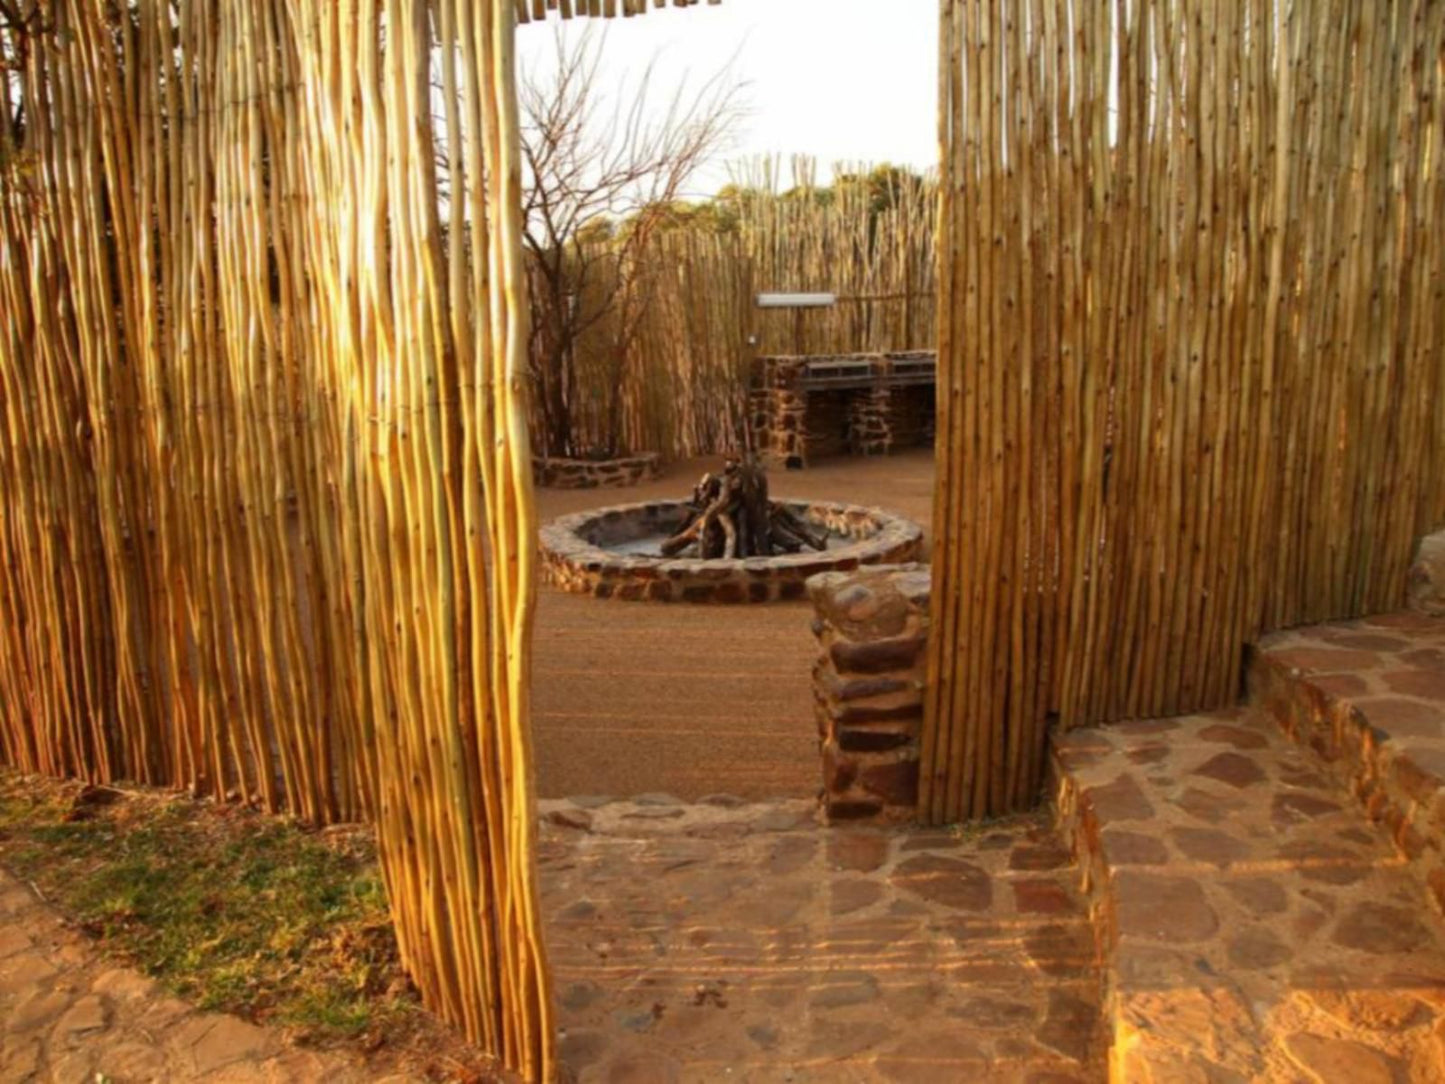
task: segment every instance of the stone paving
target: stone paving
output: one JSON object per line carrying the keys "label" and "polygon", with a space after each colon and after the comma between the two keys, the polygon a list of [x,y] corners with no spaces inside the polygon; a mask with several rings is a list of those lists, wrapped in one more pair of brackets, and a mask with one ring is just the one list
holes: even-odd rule
{"label": "stone paving", "polygon": [[1260,642],[1250,671],[1253,692],[1294,739],[1320,755],[1337,779],[1361,802],[1369,817],[1385,826],[1399,849],[1417,868],[1430,887],[1437,907],[1445,911],[1445,619],[1407,612],[1278,633]]}
{"label": "stone paving", "polygon": [[1134,1081],[1314,1081],[1344,1084],[1445,1081],[1445,931],[1426,901],[1425,888],[1384,831],[1370,824],[1313,753],[1290,742],[1262,709],[1252,709],[1073,731],[1055,747],[1056,799],[1077,853],[1109,970],[1106,1009],[1114,1027],[1113,1067],[1119,1078]]}
{"label": "stone paving", "polygon": [[675,1082],[955,1082],[973,1079],[1041,1084],[1103,1079],[1103,1046],[1092,938],[1067,855],[1043,818],[1019,820],[965,834],[899,829],[819,829],[812,802],[681,805],[663,795],[627,802],[582,799],[545,804],[541,864],[551,960],[557,984],[563,1055],[582,1084],[671,1084]]}
{"label": "stone paving", "polygon": [[[0,1080],[7,1084],[80,1084],[202,1080],[219,1084],[306,1084],[321,1080],[336,1084],[382,1079],[343,1057],[289,1048],[277,1032],[257,1027],[232,1016],[203,1012],[162,992],[157,985],[135,971],[105,962],[73,933],[28,888],[0,870]],[[394,1076],[396,1084],[410,1078]]]}

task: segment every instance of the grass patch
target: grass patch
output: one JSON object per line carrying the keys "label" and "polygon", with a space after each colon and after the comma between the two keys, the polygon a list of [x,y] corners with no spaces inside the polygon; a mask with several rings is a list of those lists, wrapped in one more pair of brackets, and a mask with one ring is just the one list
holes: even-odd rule
{"label": "grass patch", "polygon": [[359,1045],[365,1050],[417,1048],[435,1060],[439,1048],[452,1048],[451,1069],[460,1067],[462,1046],[454,1036],[439,1037],[436,1021],[422,1009],[402,970],[371,839],[365,830],[346,828],[317,833],[243,809],[152,792],[83,787],[0,773],[0,861],[16,876],[32,884],[75,925],[99,941],[104,949],[198,1006],[292,1029],[296,1039],[316,1045]]}

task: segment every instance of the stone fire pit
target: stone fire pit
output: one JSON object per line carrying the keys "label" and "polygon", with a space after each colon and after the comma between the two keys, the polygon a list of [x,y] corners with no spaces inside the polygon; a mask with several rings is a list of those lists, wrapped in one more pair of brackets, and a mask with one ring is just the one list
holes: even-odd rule
{"label": "stone fire pit", "polygon": [[824,551],[735,559],[665,558],[659,553],[661,542],[681,529],[695,509],[688,501],[666,501],[615,506],[563,517],[546,526],[540,533],[545,571],[551,582],[567,592],[634,601],[742,603],[806,598],[805,580],[822,572],[851,570],[867,565],[917,561],[922,555],[922,530],[916,523],[877,509],[831,502],[778,501],[804,522],[827,533],[829,547]]}

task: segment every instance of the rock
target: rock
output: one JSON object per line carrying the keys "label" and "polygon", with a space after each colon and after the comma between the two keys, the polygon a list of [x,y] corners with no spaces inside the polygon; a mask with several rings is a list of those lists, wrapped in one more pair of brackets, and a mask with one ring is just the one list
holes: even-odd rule
{"label": "rock", "polygon": [[835,972],[827,975],[826,984],[816,989],[810,1000],[811,1008],[823,1010],[841,1008],[871,1002],[879,997],[879,983],[873,975],[863,972]]}
{"label": "rock", "polygon": [[1080,910],[1065,888],[1058,882],[1051,880],[1020,880],[1013,883],[1016,912],[1023,914],[1060,915],[1073,913]]}
{"label": "rock", "polygon": [[986,872],[971,863],[950,857],[930,854],[921,854],[899,862],[891,879],[895,885],[930,901],[958,910],[979,912],[987,910],[992,904],[992,880]]}
{"label": "rock", "polygon": [[26,1082],[39,1079],[42,1051],[42,1043],[38,1037],[24,1040],[8,1040],[0,1046],[0,1072],[4,1079]]}
{"label": "rock", "polygon": [[1426,1012],[1426,1007],[1417,999],[1401,991],[1392,989],[1371,990],[1347,988],[1337,989],[1323,988],[1304,991],[1304,996],[1321,1010],[1347,1028],[1395,1034],[1416,1024]]}
{"label": "rock", "polygon": [[801,835],[789,835],[777,840],[772,847],[767,862],[768,874],[775,876],[783,876],[797,871],[814,858],[818,847],[818,840],[815,836]]}
{"label": "rock", "polygon": [[1272,804],[1272,819],[1277,823],[1286,824],[1312,818],[1339,811],[1341,807],[1338,803],[1308,792],[1298,791],[1291,791],[1275,794]]}
{"label": "rock", "polygon": [[1010,855],[1009,870],[1035,872],[1057,870],[1069,864],[1070,858],[1068,851],[1055,841],[1039,846],[1017,846]]}
{"label": "rock", "polygon": [[[70,997],[62,991],[40,989],[30,993],[13,1004],[0,1020],[0,1029],[12,1035],[22,1035],[36,1031],[48,1025],[65,1011],[70,1002]],[[17,989],[24,989],[24,985],[17,985]]]}
{"label": "rock", "polygon": [[966,1022],[969,1027],[990,1030],[1022,1030],[1034,1020],[1036,1011],[1033,1006],[996,997],[981,996],[971,998],[960,1006],[946,1010],[948,1015]]}
{"label": "rock", "polygon": [[731,809],[739,808],[747,804],[746,799],[729,794],[721,793],[708,795],[699,799],[699,804],[720,808]]}
{"label": "rock", "polygon": [[1159,744],[1149,744],[1127,751],[1126,756],[1134,765],[1145,766],[1161,762],[1167,759],[1170,753],[1170,749],[1167,745]]}
{"label": "rock", "polygon": [[1223,723],[1212,725],[1201,730],[1198,735],[1201,740],[1213,743],[1232,745],[1236,749],[1249,750],[1267,747],[1268,741],[1265,736],[1255,731]]}
{"label": "rock", "polygon": [[877,753],[891,751],[909,744],[915,737],[907,731],[864,729],[840,726],[837,729],[837,742],[840,749],[846,752],[863,753]]}
{"label": "rock", "polygon": [[589,795],[571,796],[568,800],[574,805],[583,809],[597,809],[613,803],[616,799],[610,796]]}
{"label": "rock", "polygon": [[91,985],[92,992],[106,995],[118,999],[141,999],[150,997],[156,991],[156,983],[138,972],[124,968],[115,968],[101,974]]}
{"label": "rock", "polygon": [[54,1034],[58,1040],[72,1046],[88,1042],[93,1033],[105,1030],[109,1026],[110,1008],[102,996],[92,994],[79,999],[61,1016],[55,1027]]}
{"label": "rock", "polygon": [[1414,738],[1437,739],[1445,736],[1445,714],[1437,703],[1393,697],[1369,697],[1357,700],[1356,705],[1365,715],[1370,724],[1394,738]]}
{"label": "rock", "polygon": [[1429,932],[1412,911],[1401,907],[1373,902],[1363,902],[1355,905],[1339,922],[1332,937],[1333,942],[1341,946],[1377,955],[1404,954],[1423,948],[1434,941]]}
{"label": "rock", "polygon": [[1263,1044],[1247,999],[1232,984],[1217,981],[1205,986],[1152,987],[1131,991],[1121,1003],[1115,1029],[1139,1037],[1132,1053],[1147,1055],[1147,1070],[1127,1064],[1121,1079],[1147,1081],[1151,1084],[1215,1084],[1272,1079],[1262,1075],[1258,1052]]}
{"label": "rock", "polygon": [[1394,692],[1438,702],[1445,699],[1445,672],[1433,669],[1415,669],[1387,672],[1383,676],[1385,682]]}
{"label": "rock", "polygon": [[1123,935],[1170,943],[1203,941],[1213,936],[1219,926],[1218,918],[1197,881],[1190,878],[1160,876],[1126,870],[1118,873],[1115,880],[1119,932]]}
{"label": "rock", "polygon": [[909,853],[930,850],[947,850],[959,848],[964,843],[960,836],[941,830],[922,830],[913,832],[903,838],[898,848],[901,853]]}
{"label": "rock", "polygon": [[1049,991],[1047,1015],[1035,1035],[1041,1044],[1082,1065],[1088,1062],[1091,1050],[1100,1033],[1098,1010],[1095,1006],[1060,990],[1054,989]]}
{"label": "rock", "polygon": [[830,895],[831,913],[836,916],[846,915],[878,903],[884,896],[884,886],[876,881],[864,880],[846,880],[832,882]]}
{"label": "rock", "polygon": [[1110,865],[1116,866],[1131,865],[1162,865],[1167,863],[1170,857],[1168,849],[1158,837],[1119,829],[1110,828],[1102,832],[1100,836],[1104,852]]}
{"label": "rock", "polygon": [[1292,958],[1293,950],[1276,936],[1268,927],[1252,925],[1229,939],[1226,952],[1232,965],[1245,970],[1265,970],[1278,965]]}
{"label": "rock", "polygon": [[28,950],[34,946],[31,938],[18,927],[0,927],[0,961]]}
{"label": "rock", "polygon": [[1283,887],[1276,881],[1263,878],[1241,878],[1220,881],[1222,887],[1254,917],[1283,913],[1288,908],[1288,897]]}
{"label": "rock", "polygon": [[1284,1045],[1291,1058],[1319,1084],[1336,1084],[1347,1081],[1351,1084],[1394,1084],[1396,1062],[1382,1053],[1360,1043],[1348,1040],[1331,1038],[1301,1032],[1287,1037]]}
{"label": "rock", "polygon": [[1179,827],[1171,830],[1170,835],[1179,851],[1192,860],[1212,864],[1222,869],[1247,857],[1250,853],[1249,846],[1235,837],[1217,829],[1207,828]]}
{"label": "rock", "polygon": [[1188,787],[1180,798],[1175,800],[1175,804],[1189,814],[1208,823],[1218,824],[1225,820],[1230,814],[1243,808],[1243,804],[1240,800],[1221,794],[1217,794],[1194,787]]}
{"label": "rock", "polygon": [[1268,777],[1255,761],[1238,753],[1227,752],[1216,755],[1193,770],[1193,774],[1209,777],[1236,788],[1241,788],[1262,782]]}
{"label": "rock", "polygon": [[671,795],[663,793],[645,793],[634,797],[632,801],[637,805],[644,806],[674,807],[682,804],[680,800]]}
{"label": "rock", "polygon": [[196,1019],[198,1036],[191,1045],[190,1051],[197,1075],[206,1075],[243,1059],[263,1057],[270,1053],[275,1039],[262,1029],[233,1017],[225,1016],[209,1016]]}
{"label": "rock", "polygon": [[919,635],[874,640],[860,643],[840,640],[833,643],[830,648],[831,658],[838,671],[845,674],[881,674],[911,669],[916,665],[926,645],[926,638]]}
{"label": "rock", "polygon": [[859,781],[864,788],[890,805],[911,807],[917,804],[919,765],[918,759],[907,759],[866,767],[860,772]]}
{"label": "rock", "polygon": [[753,823],[754,830],[765,832],[784,832],[799,828],[810,826],[812,822],[811,814],[784,807],[774,807],[761,814]]}
{"label": "rock", "polygon": [[1068,925],[1055,924],[1034,929],[1024,938],[1024,949],[1030,959],[1041,972],[1054,978],[1078,978],[1087,975],[1093,962],[1094,948],[1092,932],[1086,922],[1081,921]]}
{"label": "rock", "polygon": [[1156,813],[1133,776],[1126,772],[1121,774],[1110,784],[1088,788],[1084,795],[1092,805],[1101,823],[1107,825],[1119,820],[1152,819]]}
{"label": "rock", "polygon": [[593,824],[593,819],[591,814],[584,810],[555,809],[548,812],[544,815],[544,820],[549,823],[561,827],[581,831],[591,831]]}
{"label": "rock", "polygon": [[879,869],[887,859],[889,847],[889,837],[879,832],[847,831],[840,830],[830,835],[828,841],[828,856],[830,868],[837,870],[846,870],[867,873]]}

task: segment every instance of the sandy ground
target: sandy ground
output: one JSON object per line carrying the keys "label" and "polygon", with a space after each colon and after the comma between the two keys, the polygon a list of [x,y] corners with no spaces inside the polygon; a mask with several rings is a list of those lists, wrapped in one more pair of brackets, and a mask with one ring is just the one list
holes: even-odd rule
{"label": "sandy ground", "polygon": [[[819,779],[810,677],[817,646],[810,631],[811,609],[805,602],[733,607],[600,601],[543,588],[539,606],[534,677],[534,711],[540,791],[543,796],[669,794],[686,800],[723,792],[751,799],[812,796]],[[934,478],[932,451],[919,450],[884,459],[838,459],[802,472],[773,471],[769,480],[776,496],[848,501],[884,508],[929,525]],[[687,496],[703,471],[719,467],[720,458],[673,463],[660,480],[627,490],[538,491],[542,521],[600,505]]]}

